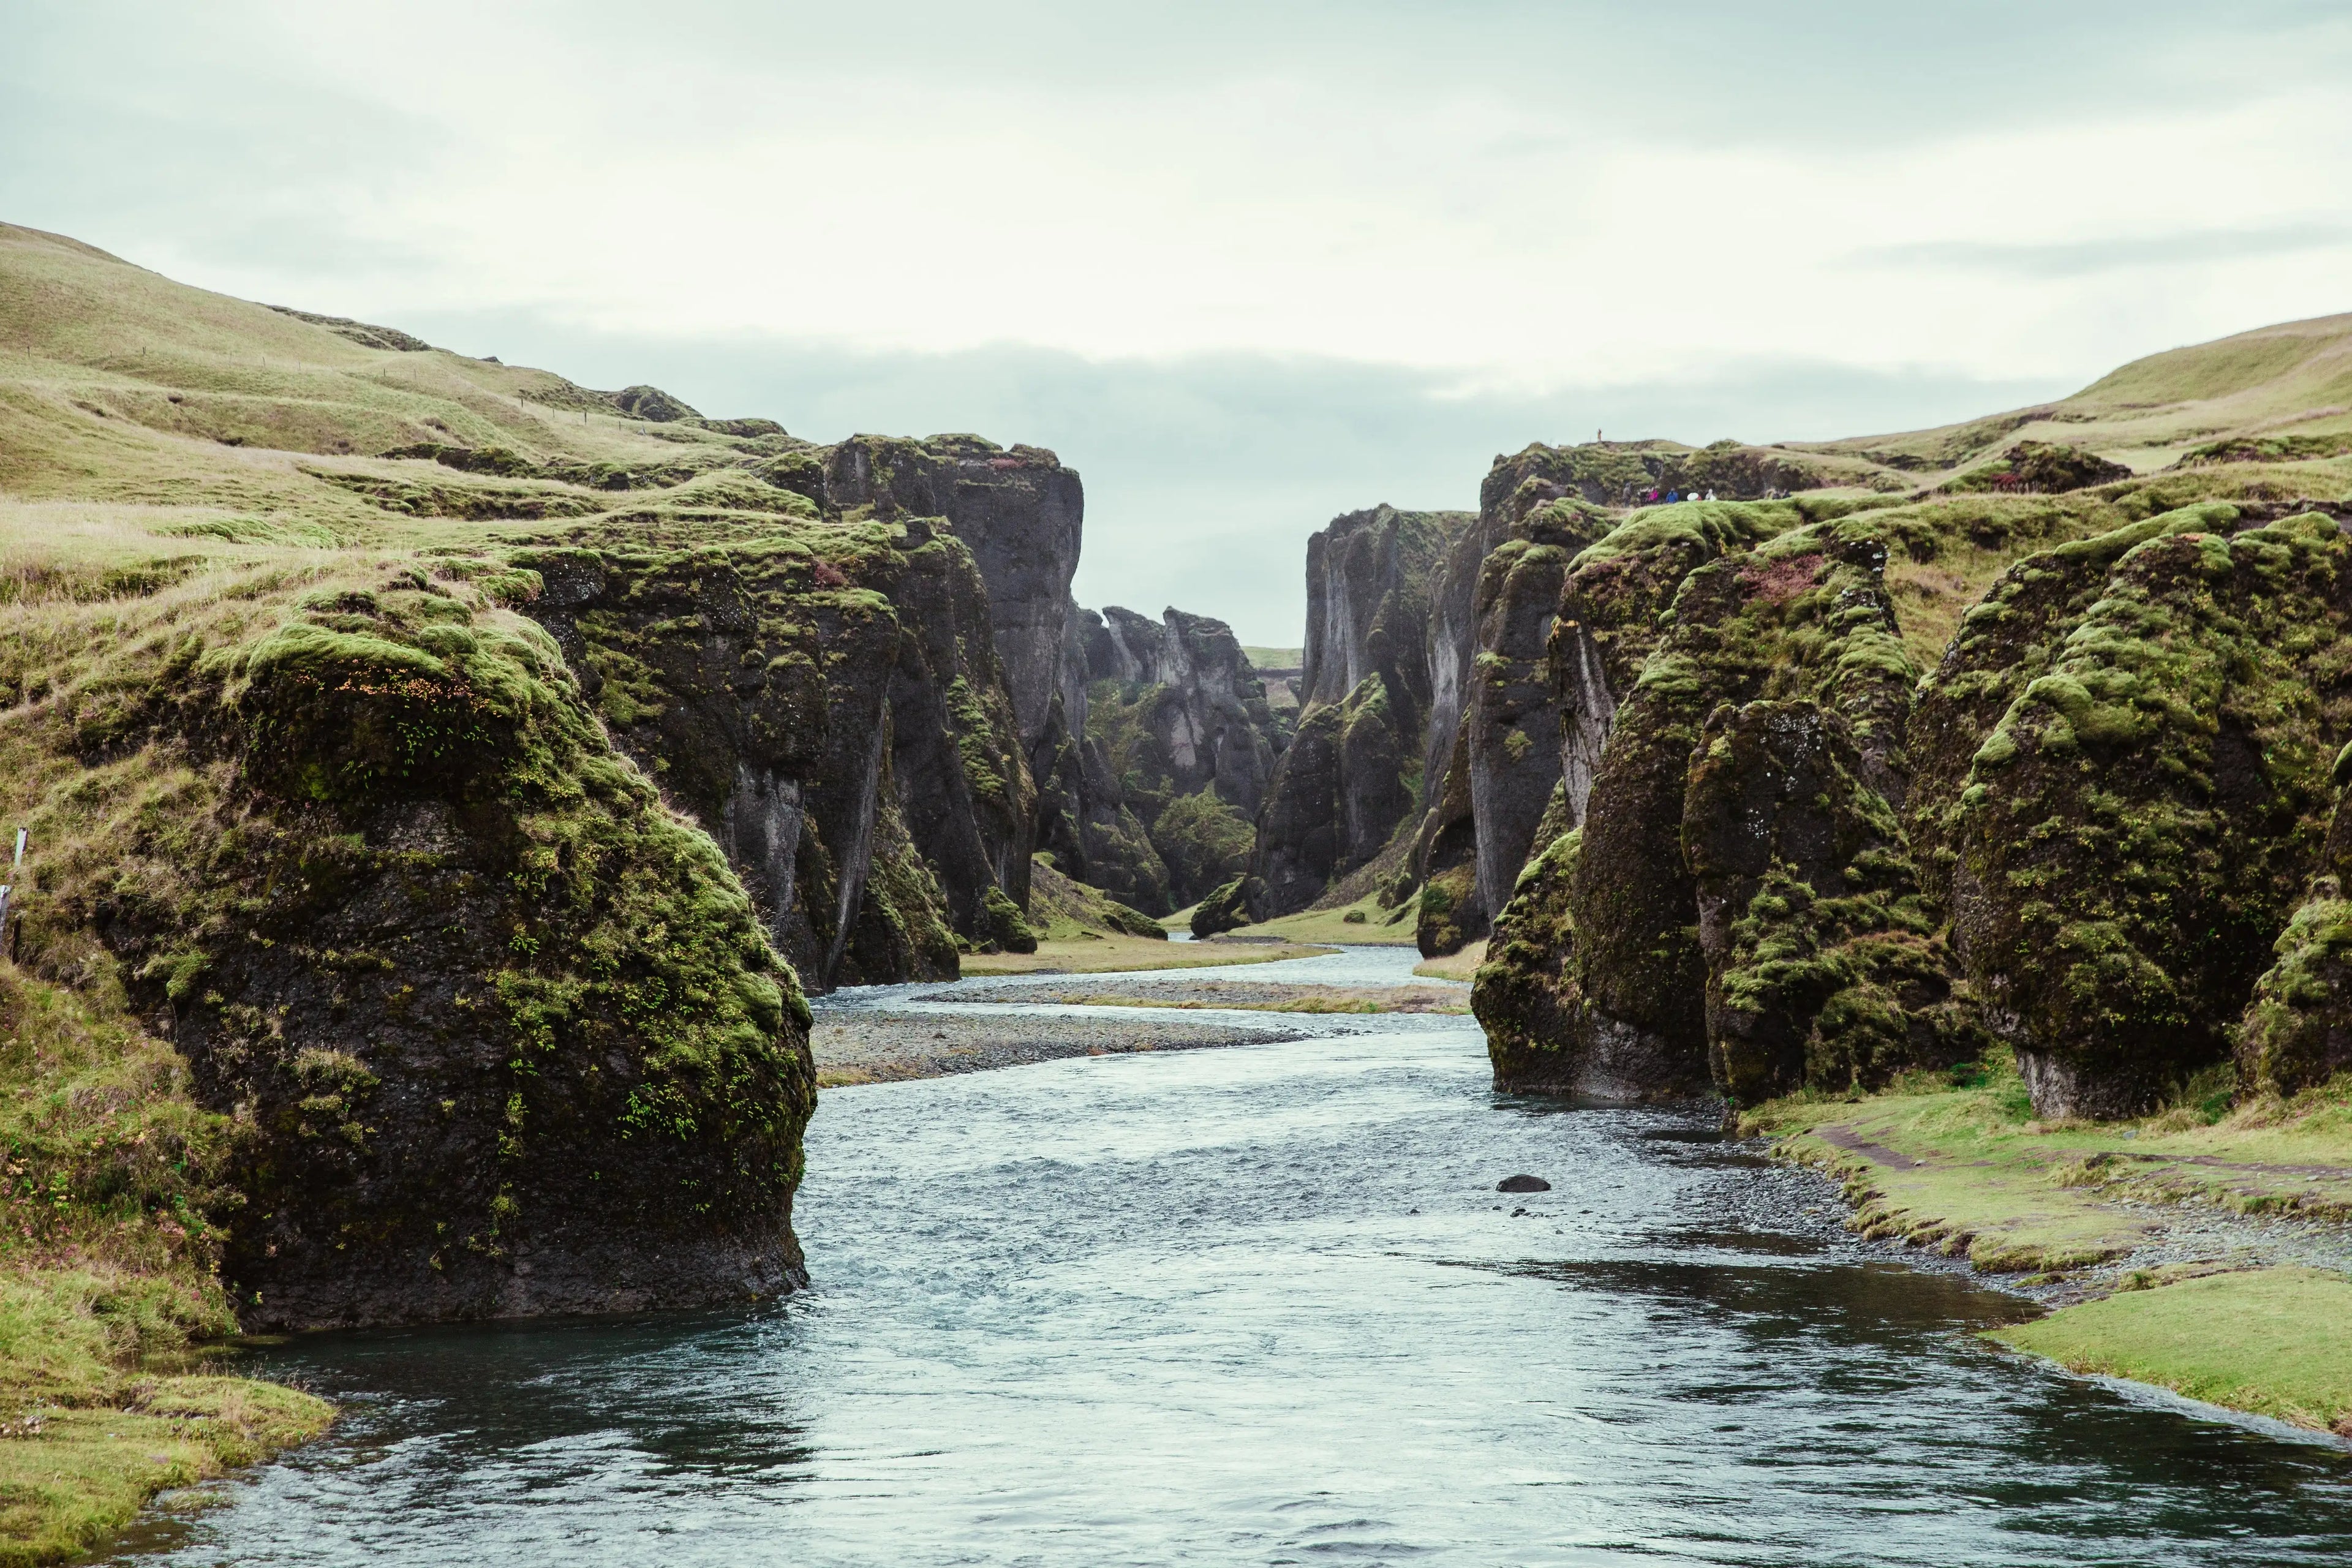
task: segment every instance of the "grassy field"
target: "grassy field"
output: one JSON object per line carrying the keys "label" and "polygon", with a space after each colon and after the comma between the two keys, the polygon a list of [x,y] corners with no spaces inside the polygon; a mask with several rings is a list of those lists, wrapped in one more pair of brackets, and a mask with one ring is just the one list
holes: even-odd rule
{"label": "grassy field", "polygon": [[2341,1083],[2290,1100],[2260,1100],[2229,1110],[2229,1089],[2218,1082],[2194,1084],[2168,1110],[2135,1121],[2044,1123],[2033,1119],[2023,1085],[2006,1056],[1997,1056],[1955,1082],[1916,1076],[1887,1093],[1856,1100],[1780,1100],[1742,1117],[1743,1130],[1773,1135],[1781,1152],[1839,1175],[1858,1208],[1853,1223],[1866,1236],[1905,1238],[1998,1270],[2058,1272],[2124,1256],[2151,1233],[2146,1205],[2204,1205],[2226,1214],[2296,1215],[2338,1222],[2352,1219],[2352,1084]]}
{"label": "grassy field", "polygon": [[2195,465],[2208,447],[2269,442],[2262,454],[2284,458],[2324,458],[2352,450],[2352,313],[2267,327],[2206,343],[2170,350],[2132,362],[2056,403],[1923,431],[1819,443],[1789,443],[1792,450],[1855,457],[1895,466],[1920,483],[1933,484],[2024,439],[2078,446],[2145,475],[2184,462]]}
{"label": "grassy field", "polygon": [[1488,942],[1482,939],[1467,944],[1457,953],[1427,960],[1413,968],[1415,975],[1467,982],[1474,978],[1476,970],[1485,961]]}
{"label": "grassy field", "polygon": [[1244,927],[1244,933],[1255,937],[1276,936],[1288,941],[1332,943],[1412,946],[1416,941],[1412,905],[1409,902],[1393,910],[1382,909],[1369,896],[1348,904],[1326,910],[1312,910]]}

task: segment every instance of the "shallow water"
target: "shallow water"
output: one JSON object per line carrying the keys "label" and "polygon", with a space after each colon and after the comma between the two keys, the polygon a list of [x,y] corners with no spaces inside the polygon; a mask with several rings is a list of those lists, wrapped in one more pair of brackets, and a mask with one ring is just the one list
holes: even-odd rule
{"label": "shallow water", "polygon": [[[2198,1416],[1981,1348],[1968,1333],[2022,1309],[1948,1270],[1907,1268],[1844,1236],[1831,1189],[1674,1112],[1563,1109],[1493,1096],[1475,1026],[1421,1018],[1303,1042],[1072,1061],[826,1093],[812,1128],[799,1223],[817,1287],[759,1313],[308,1337],[268,1360],[346,1405],[337,1434],[237,1488],[228,1508],[144,1531],[145,1549],[178,1563],[818,1564],[1287,1563],[1940,1564],[2339,1563],[2352,1544],[2352,1456]],[[1549,1177],[1552,1192],[1506,1198],[1494,1183],[1521,1170]]]}

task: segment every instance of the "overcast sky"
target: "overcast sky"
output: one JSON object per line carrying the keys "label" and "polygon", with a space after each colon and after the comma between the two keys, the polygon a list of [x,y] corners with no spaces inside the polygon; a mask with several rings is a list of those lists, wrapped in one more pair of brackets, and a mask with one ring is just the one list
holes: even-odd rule
{"label": "overcast sky", "polygon": [[2352,8],[2340,3],[1872,5],[1108,4],[297,4],[0,0],[0,218],[70,234],[184,280],[244,297],[374,320],[603,387],[650,380],[713,415],[770,415],[804,437],[963,429],[1052,447],[1087,477],[1082,601],[1219,614],[1252,642],[1297,641],[1304,537],[1336,512],[1372,504],[1469,508],[1491,457],[1533,439],[1826,437],[1936,424],[2062,394],[2141,353],[2352,304]]}

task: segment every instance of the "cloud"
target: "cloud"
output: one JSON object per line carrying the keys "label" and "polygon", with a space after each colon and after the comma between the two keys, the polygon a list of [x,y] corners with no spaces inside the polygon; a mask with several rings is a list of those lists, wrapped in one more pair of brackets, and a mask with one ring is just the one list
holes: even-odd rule
{"label": "cloud", "polygon": [[1923,267],[1969,271],[2022,279],[2069,279],[2135,268],[2191,266],[2247,258],[2270,258],[2317,250],[2339,250],[2352,246],[2352,225],[2315,222],[2254,229],[2183,231],[2172,234],[2107,238],[2065,243],[2029,244],[1979,241],[1946,241],[1887,247],[1856,252],[1849,258],[1853,265],[1908,270]]}
{"label": "cloud", "polygon": [[[767,413],[810,435],[970,428],[1059,448],[1089,482],[1088,596],[1228,614],[1254,638],[1295,636],[1300,539],[1337,511],[1375,502],[1467,506],[1494,452],[1591,432],[1777,439],[1934,424],[2060,394],[2153,348],[2345,309],[2344,230],[2311,194],[2352,187],[2352,16],[2326,0],[2093,0],[1902,6],[1853,0],[1759,6],[1738,0],[1202,0],[1179,8],[885,0],[857,6],[726,0],[468,5],[96,0],[13,16],[0,62],[0,213],[223,292],[385,322],[608,386],[653,380],[715,413]],[[2165,233],[2190,202],[2202,228]]]}

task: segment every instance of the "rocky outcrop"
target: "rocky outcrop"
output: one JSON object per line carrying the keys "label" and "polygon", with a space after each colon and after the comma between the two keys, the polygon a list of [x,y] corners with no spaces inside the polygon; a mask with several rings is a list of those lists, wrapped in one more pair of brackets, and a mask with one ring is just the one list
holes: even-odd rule
{"label": "rocky outcrop", "polygon": [[[1516,880],[1474,994],[1502,1087],[1650,1096],[1711,1087],[1740,1105],[1801,1089],[1841,1090],[1975,1058],[1997,1039],[2013,1047],[2040,1115],[2137,1114],[2231,1058],[2248,1086],[2294,1093],[2352,1064],[2352,1016],[2334,758],[2352,722],[2352,605],[2344,529],[2332,515],[2273,503],[2213,502],[2133,518],[2128,496],[2081,502],[1936,500],[1809,521],[1791,506],[1686,506],[1638,514],[1576,557],[1561,582],[1550,668],[1567,736],[1605,696],[1589,790],[1580,804],[1573,743],[1539,836],[1562,829]],[[1891,553],[1932,562],[1960,542],[2019,553],[1961,622],[1930,679],[1916,686],[1885,574]]]}
{"label": "rocky outcrop", "polygon": [[1044,451],[953,436],[915,441],[861,437],[827,449],[788,441],[761,471],[764,481],[811,501],[815,519],[723,520],[667,530],[660,551],[635,529],[574,529],[561,548],[524,552],[516,563],[543,571],[551,586],[530,612],[558,636],[623,743],[720,843],[752,889],[778,945],[814,987],[952,975],[956,941],[989,947],[1030,941],[1019,920],[1042,815],[1034,769],[1080,765],[1060,756],[1055,700],[1082,506],[1077,477]]}
{"label": "rocky outcrop", "polygon": [[[75,667],[15,642],[77,695],[10,716],[37,842],[51,843],[23,935],[23,963],[66,984],[123,985],[135,1009],[185,1058],[194,1099],[236,1123],[224,1273],[246,1325],[270,1329],[731,1303],[788,1289],[803,1275],[790,1221],[814,1086],[802,995],[713,841],[664,805],[647,777],[611,744],[556,642],[492,600],[533,585],[520,574],[449,562],[442,577],[360,556],[289,584],[274,570],[235,573],[211,594],[89,605],[114,630]],[[133,787],[137,811],[93,810],[98,778]]]}
{"label": "rocky outcrop", "polygon": [[[1722,552],[1790,519],[1770,508],[1692,507],[1631,522],[1580,557],[1570,579],[1578,636],[1553,644],[1598,668],[1645,638],[1638,606],[1675,575],[1671,616],[1612,719],[1581,818],[1573,866],[1530,877],[1509,931],[1570,930],[1573,951],[1535,963],[1526,936],[1497,937],[1498,958],[1478,979],[1498,1068],[1507,1079],[1595,1093],[1686,1091],[1714,1082],[1734,1093],[1777,1092],[1803,1081],[1874,1081],[1906,1058],[1851,1037],[1831,997],[1895,999],[1911,1013],[1938,1007],[1946,995],[1896,970],[1890,952],[1925,935],[1906,876],[1885,860],[1886,826],[1908,784],[1902,732],[1912,671],[1882,584],[1886,546],[1865,521],[1792,529],[1753,549]],[[1881,881],[1859,908],[1847,875],[1863,861]],[[1786,966],[1800,958],[1811,968],[1800,984]]]}
{"label": "rocky outcrop", "polygon": [[776,943],[813,985],[953,975],[955,936],[983,942],[989,890],[1024,900],[1034,798],[986,634],[986,593],[959,540],[919,521],[794,530],[709,531],[711,542],[665,552],[587,543],[516,553],[513,563],[540,573],[548,586],[529,609],[563,647],[617,741],[724,847],[751,889]]}
{"label": "rocky outcrop", "polygon": [[1803,1088],[1880,1085],[1904,1068],[1945,1067],[1977,1056],[1984,1041],[1970,1010],[1954,1001],[1957,976],[1941,945],[1936,910],[1920,896],[1895,813],[1882,787],[1874,787],[1856,727],[1811,700],[1723,704],[1709,716],[1690,764],[1683,805],[1683,855],[1695,887],[1698,944],[1706,964],[1706,1021],[1712,1080],[1735,1104],[1751,1104]]}
{"label": "rocky outcrop", "polygon": [[2059,493],[2131,479],[2132,469],[2074,446],[2025,439],[2011,446],[1995,460],[1950,480],[1945,488],[1955,491],[1987,490],[2012,493]]}
{"label": "rocky outcrop", "polygon": [[2042,673],[2028,680],[1972,757],[1954,818],[1953,927],[1990,1026],[2014,1046],[2038,1109],[2050,1115],[2117,1115],[2147,1108],[2173,1083],[2230,1055],[2230,1032],[2315,869],[2335,798],[2328,765],[2352,722],[2352,672],[2341,650],[2352,613],[2346,539],[2333,520],[2312,512],[2251,528],[2203,513],[2192,530],[2163,529],[2121,553]]}
{"label": "rocky outcrop", "polygon": [[1069,587],[1079,558],[1083,523],[1083,489],[1079,476],[1044,448],[1017,445],[1008,449],[976,436],[945,435],[916,440],[860,436],[825,450],[823,458],[823,503],[845,517],[868,509],[875,517],[943,517],[969,552],[986,586],[989,622],[1024,753],[1044,738],[1052,699],[1061,686],[1066,631],[1073,608]]}
{"label": "rocky outcrop", "polygon": [[1334,879],[1376,858],[1418,805],[1433,688],[1430,658],[1432,577],[1448,547],[1473,521],[1465,513],[1406,512],[1386,506],[1339,517],[1309,539],[1307,576],[1308,610],[1297,738],[1282,758],[1259,816],[1249,867],[1265,889],[1255,918],[1295,912],[1323,896]]}
{"label": "rocky outcrop", "polygon": [[2318,1088],[2352,1068],[2352,744],[2337,755],[2332,773],[2339,792],[2317,871],[2273,948],[2273,963],[2258,980],[2238,1032],[2236,1064],[2241,1084],[2256,1092],[2290,1096]]}

